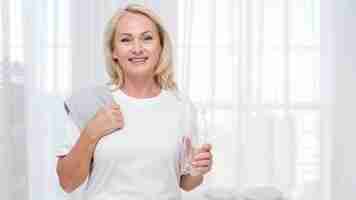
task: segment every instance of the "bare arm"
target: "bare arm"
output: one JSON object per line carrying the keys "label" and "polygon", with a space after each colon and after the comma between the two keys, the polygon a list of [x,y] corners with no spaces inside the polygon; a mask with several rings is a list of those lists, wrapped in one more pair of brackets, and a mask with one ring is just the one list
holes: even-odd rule
{"label": "bare arm", "polygon": [[90,134],[86,133],[86,129],[84,129],[81,134],[78,140],[69,153],[65,156],[59,158],[57,165],[57,172],[59,179],[60,184],[64,191],[69,193],[73,191],[78,187],[85,181],[89,174],[90,170],[90,166],[93,155],[98,139],[90,136]]}
{"label": "bare arm", "polygon": [[190,191],[194,189],[198,186],[203,182],[203,175],[195,176],[186,175],[182,175],[180,182],[180,187],[185,191]]}
{"label": "bare arm", "polygon": [[85,181],[88,176],[90,172],[91,163],[96,146],[96,145],[101,138],[111,133],[115,130],[123,127],[123,119],[118,105],[114,104],[106,107],[101,108],[96,114],[94,118],[89,121],[86,127],[82,130],[79,138],[76,143],[68,154],[59,158],[57,164],[57,172],[59,179],[60,184],[64,191],[68,193],[72,192],[77,188]]}

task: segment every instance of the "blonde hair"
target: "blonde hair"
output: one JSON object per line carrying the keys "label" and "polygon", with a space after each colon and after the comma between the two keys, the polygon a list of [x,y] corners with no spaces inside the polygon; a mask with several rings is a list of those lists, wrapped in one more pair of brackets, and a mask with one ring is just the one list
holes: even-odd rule
{"label": "blonde hair", "polygon": [[123,72],[122,67],[118,62],[114,62],[113,55],[115,36],[117,24],[120,18],[128,12],[143,15],[147,17],[153,21],[157,28],[160,40],[161,48],[162,46],[159,60],[155,70],[154,75],[155,80],[162,89],[177,90],[177,86],[174,77],[174,71],[172,57],[172,44],[167,31],[165,30],[159,17],[150,10],[142,6],[138,5],[128,5],[126,8],[117,10],[108,23],[106,27],[104,38],[104,49],[106,65],[106,69],[109,76],[111,80],[109,84],[117,86],[118,89],[123,85],[124,81],[124,76]]}

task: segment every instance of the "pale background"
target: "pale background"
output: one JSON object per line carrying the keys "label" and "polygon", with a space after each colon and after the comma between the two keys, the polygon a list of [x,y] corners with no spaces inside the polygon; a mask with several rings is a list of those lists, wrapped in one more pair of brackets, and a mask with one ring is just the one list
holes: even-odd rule
{"label": "pale background", "polygon": [[[197,106],[205,105],[208,110],[210,140],[214,144],[215,162],[214,170],[203,185],[193,192],[184,194],[184,200],[209,199],[229,199],[257,186],[270,186],[282,192],[287,199],[306,200],[346,200],[356,198],[356,160],[353,155],[356,150],[355,122],[356,105],[356,95],[353,88],[356,84],[356,29],[354,24],[356,20],[356,2],[352,0],[242,0],[182,0],[176,1],[144,0],[132,2],[142,3],[156,11],[161,16],[173,39],[178,84],[183,91],[189,94]],[[102,45],[102,32],[105,24],[115,9],[124,5],[129,1],[117,0],[96,1],[92,0],[31,0],[0,0],[0,7],[0,178],[0,198],[6,200],[47,200],[80,199],[80,191],[70,196],[64,194],[59,188],[55,173],[55,158],[53,152],[63,130],[63,117],[62,100],[73,91],[94,84],[101,84],[108,80],[103,66]]]}

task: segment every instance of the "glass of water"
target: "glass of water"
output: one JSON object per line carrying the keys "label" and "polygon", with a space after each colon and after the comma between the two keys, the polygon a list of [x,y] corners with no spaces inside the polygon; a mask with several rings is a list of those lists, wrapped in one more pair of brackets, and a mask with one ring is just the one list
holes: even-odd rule
{"label": "glass of water", "polygon": [[183,170],[184,174],[188,174],[194,176],[196,176],[200,174],[198,170],[193,167],[192,164],[194,157],[199,153],[199,149],[203,146],[202,145],[207,143],[208,130],[207,109],[205,105],[200,105],[202,106],[196,106],[196,115],[192,116],[193,117],[192,122],[193,120],[193,130],[188,130],[190,131],[194,131],[194,133],[188,134],[188,136],[183,137],[183,153],[184,151],[183,160]]}

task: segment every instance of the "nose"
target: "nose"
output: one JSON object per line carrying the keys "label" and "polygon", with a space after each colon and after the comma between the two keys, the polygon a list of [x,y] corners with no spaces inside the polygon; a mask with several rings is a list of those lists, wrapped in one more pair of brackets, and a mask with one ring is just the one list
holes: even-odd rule
{"label": "nose", "polygon": [[131,50],[132,54],[137,55],[139,55],[143,53],[142,43],[138,40],[136,40],[133,45]]}

